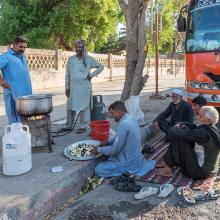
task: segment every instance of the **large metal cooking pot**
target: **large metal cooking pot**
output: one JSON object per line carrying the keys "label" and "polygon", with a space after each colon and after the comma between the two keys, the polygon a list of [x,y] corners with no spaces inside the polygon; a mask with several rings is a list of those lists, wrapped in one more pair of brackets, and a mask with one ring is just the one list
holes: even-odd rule
{"label": "large metal cooking pot", "polygon": [[26,117],[41,115],[49,114],[53,109],[52,100],[52,94],[33,94],[35,95],[23,96],[17,97],[16,102],[16,109],[19,115]]}

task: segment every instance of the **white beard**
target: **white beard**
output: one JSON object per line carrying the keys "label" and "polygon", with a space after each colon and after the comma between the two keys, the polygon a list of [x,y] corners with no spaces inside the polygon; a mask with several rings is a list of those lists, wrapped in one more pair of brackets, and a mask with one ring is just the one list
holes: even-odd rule
{"label": "white beard", "polygon": [[172,102],[175,104],[175,105],[180,103],[181,100],[180,99],[178,100]]}

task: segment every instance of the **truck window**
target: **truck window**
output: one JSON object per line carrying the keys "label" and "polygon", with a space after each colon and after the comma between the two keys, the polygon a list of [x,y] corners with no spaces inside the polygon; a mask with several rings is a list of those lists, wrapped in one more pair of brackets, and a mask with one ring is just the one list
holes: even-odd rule
{"label": "truck window", "polygon": [[187,31],[186,36],[186,51],[189,52],[199,52],[214,51],[220,48],[220,2],[209,1],[210,4],[204,5],[198,5],[204,2],[206,3],[208,1],[193,1],[189,8],[188,21]]}

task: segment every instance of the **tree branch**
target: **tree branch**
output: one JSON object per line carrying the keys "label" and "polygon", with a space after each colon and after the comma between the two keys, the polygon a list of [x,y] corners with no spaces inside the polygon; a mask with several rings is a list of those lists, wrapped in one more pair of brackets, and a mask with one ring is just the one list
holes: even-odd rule
{"label": "tree branch", "polygon": [[119,6],[120,4],[121,9],[124,14],[125,15],[126,15],[127,7],[128,7],[126,2],[123,0],[118,0]]}
{"label": "tree branch", "polygon": [[146,40],[146,13],[147,5],[145,4],[144,3],[140,9],[139,7],[140,12],[139,10],[138,21],[138,44],[139,54],[141,54],[141,56],[145,48]]}

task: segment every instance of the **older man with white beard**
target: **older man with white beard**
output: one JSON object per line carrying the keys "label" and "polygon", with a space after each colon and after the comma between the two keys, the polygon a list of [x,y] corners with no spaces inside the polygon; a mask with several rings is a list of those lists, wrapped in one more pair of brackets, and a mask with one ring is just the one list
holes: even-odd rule
{"label": "older man with white beard", "polygon": [[[172,101],[169,105],[166,110],[159,114],[156,118],[153,123],[155,128],[157,129],[159,128],[164,132],[167,134],[172,127],[179,122],[187,122],[192,123],[193,121],[193,112],[191,106],[186,102],[182,99],[183,93],[184,92],[180,89],[172,89]],[[170,116],[170,120],[168,119]]]}
{"label": "older man with white beard", "polygon": [[[182,173],[183,174],[190,177],[195,180],[204,179],[209,176],[217,173],[220,155],[220,133],[219,129],[215,126],[219,119],[219,115],[217,110],[212,106],[203,106],[200,110],[198,117],[198,126],[191,124],[186,125],[188,126],[173,127],[169,132],[169,137],[170,143],[167,151],[164,157],[164,161],[157,165],[164,168],[159,168],[157,174],[164,176],[168,176],[172,175],[172,167],[179,166]],[[203,158],[195,152],[194,149],[196,145],[200,145],[203,149]]]}

